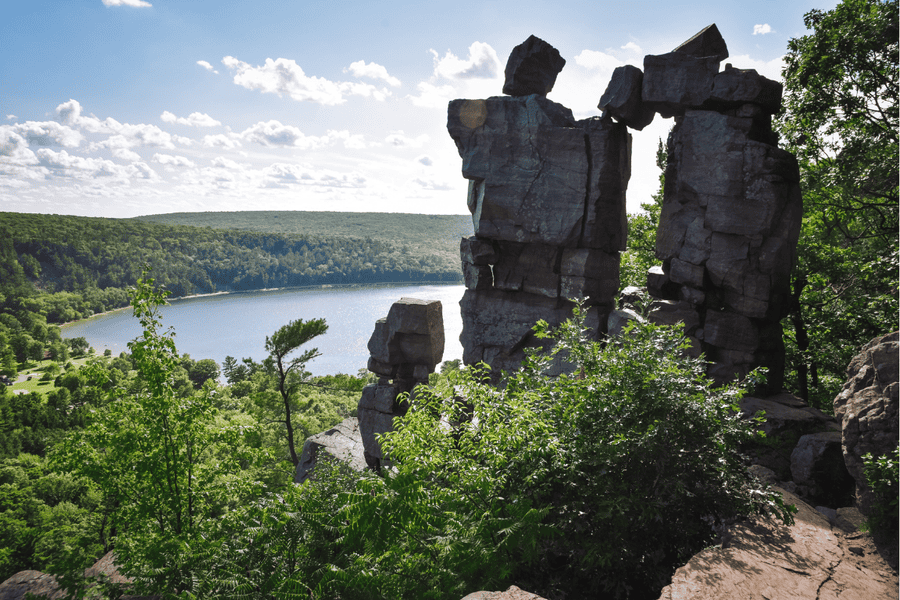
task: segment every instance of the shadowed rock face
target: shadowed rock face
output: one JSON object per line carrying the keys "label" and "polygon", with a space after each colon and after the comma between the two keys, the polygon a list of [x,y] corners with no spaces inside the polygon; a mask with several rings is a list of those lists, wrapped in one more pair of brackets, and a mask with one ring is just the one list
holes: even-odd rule
{"label": "shadowed rock face", "polygon": [[524,42],[514,48],[509,58],[505,71],[505,81],[502,92],[512,96],[524,96],[535,94],[545,96],[553,89],[557,76],[564,66],[566,61],[561,57],[557,49],[533,35]]}
{"label": "shadowed rock face", "polygon": [[625,192],[630,174],[630,137],[624,125],[596,118],[575,122],[570,110],[539,95],[520,97],[493,97],[486,100],[453,100],[448,108],[448,130],[463,160],[463,175],[470,180],[468,206],[473,215],[475,237],[463,239],[460,248],[467,289],[462,302],[464,362],[471,365],[484,360],[495,371],[516,369],[524,356],[524,347],[536,345],[531,329],[540,318],[555,326],[571,316],[570,298],[590,298],[597,330],[610,310],[619,280],[619,251],[624,250],[626,235]]}
{"label": "shadowed rock face", "polygon": [[[802,210],[796,158],[778,147],[770,116],[781,107],[781,85],[750,70],[718,69],[729,50],[714,24],[666,55],[644,57],[644,72],[631,65],[617,69],[599,104],[605,116],[576,122],[570,110],[545,98],[541,89],[529,88],[531,95],[452,101],[448,108],[448,130],[462,158],[462,175],[470,181],[467,205],[473,216],[475,236],[460,243],[467,291],[462,301],[464,361],[469,364],[484,360],[496,370],[516,368],[525,346],[535,345],[527,320],[541,318],[554,325],[567,317],[571,307],[566,298],[587,297],[604,324],[619,283],[618,253],[626,248],[625,192],[630,174],[630,137],[625,127],[643,128],[656,113],[677,118],[668,141],[665,194],[655,250],[664,266],[647,277],[651,294],[658,298],[653,319],[662,322],[684,321],[696,352],[703,351],[713,361],[709,373],[720,383],[741,377],[757,366],[769,368],[768,390],[779,391],[783,377],[784,353],[780,321],[787,307],[790,271],[794,261]],[[521,65],[552,53],[531,38],[513,52],[509,65]]]}
{"label": "shadowed rock face", "polygon": [[900,435],[898,428],[898,388],[898,375],[900,360],[900,334],[894,332],[875,339],[865,346],[851,362],[847,370],[848,380],[834,400],[834,413],[842,425],[842,446],[844,463],[856,483],[857,506],[863,514],[870,515],[874,498],[864,475],[862,456],[869,453],[879,457],[893,451],[897,446]]}
{"label": "shadowed rock face", "polygon": [[[358,407],[358,434],[361,439],[365,461],[370,468],[379,469],[384,458],[376,436],[392,430],[393,416],[405,414],[407,403],[397,401],[400,393],[411,392],[417,384],[427,382],[428,378],[442,358],[445,343],[441,301],[434,300],[422,300],[414,298],[402,298],[393,304],[386,318],[378,320],[368,344],[370,355],[368,369],[380,376],[378,383],[369,385],[364,388]],[[353,442],[355,433],[343,436]]]}

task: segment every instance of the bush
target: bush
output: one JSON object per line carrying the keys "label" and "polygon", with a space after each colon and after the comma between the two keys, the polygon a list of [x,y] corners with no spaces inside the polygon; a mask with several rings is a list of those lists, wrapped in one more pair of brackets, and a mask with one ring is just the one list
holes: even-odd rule
{"label": "bush", "polygon": [[863,456],[864,472],[867,481],[875,496],[875,503],[868,524],[874,535],[879,538],[885,538],[895,549],[897,545],[897,532],[900,521],[898,517],[898,495],[900,491],[898,484],[900,477],[900,449],[896,449],[892,452],[877,458],[870,453]]}
{"label": "bush", "polygon": [[[538,337],[554,337],[557,345],[549,355],[530,354],[522,369],[508,378],[503,391],[487,386],[481,369],[466,369],[457,379],[453,396],[420,389],[409,413],[382,442],[397,467],[385,476],[385,485],[396,500],[389,516],[381,509],[369,515],[368,538],[394,537],[382,547],[403,556],[389,569],[401,584],[419,568],[432,588],[463,581],[467,589],[491,589],[514,583],[547,597],[656,597],[676,567],[717,538],[716,525],[741,515],[773,514],[790,523],[792,508],[750,475],[738,445],[754,437],[755,423],[741,418],[736,404],[742,394],[738,384],[715,389],[705,375],[705,363],[684,354],[688,345],[680,329],[634,322],[622,337],[604,345],[584,337],[582,309],[576,308],[575,318],[551,334],[543,322],[536,328]],[[575,367],[572,374],[553,378],[542,375],[557,354]],[[415,597],[422,592],[406,593],[396,590],[396,597]],[[384,529],[390,519],[397,523],[395,532]],[[398,505],[404,494],[411,500]]]}

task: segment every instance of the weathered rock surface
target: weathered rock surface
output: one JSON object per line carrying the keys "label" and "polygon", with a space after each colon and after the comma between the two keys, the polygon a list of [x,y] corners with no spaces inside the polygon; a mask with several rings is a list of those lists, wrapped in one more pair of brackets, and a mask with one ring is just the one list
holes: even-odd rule
{"label": "weathered rock surface", "polygon": [[847,370],[848,380],[834,401],[834,411],[842,426],[842,445],[844,461],[848,470],[855,480],[858,506],[863,514],[870,514],[873,497],[864,477],[862,457],[869,452],[876,456],[881,456],[894,450],[898,443],[898,380],[900,345],[897,331],[875,339],[865,346],[851,362]]}
{"label": "weathered rock surface", "polygon": [[505,81],[502,92],[512,96],[524,96],[535,94],[546,96],[552,89],[559,73],[563,68],[566,61],[561,56],[557,49],[532,34],[526,41],[515,47],[509,57],[505,71]]}
{"label": "weathered rock surface", "polygon": [[699,32],[677,47],[674,52],[680,53],[696,57],[714,57],[720,61],[726,59],[729,55],[726,43],[715,24],[711,24],[703,29]]}
{"label": "weathered rock surface", "polygon": [[848,472],[844,463],[841,445],[841,434],[838,430],[803,435],[791,455],[791,469],[792,479],[795,483],[805,486],[810,490],[809,497],[813,500],[832,508],[852,505],[854,482]]}
{"label": "weathered rock surface", "polygon": [[[25,570],[15,574],[0,584],[0,600],[23,600],[29,594],[36,598],[55,599],[67,597],[54,576],[33,570]],[[102,577],[111,583],[127,587],[134,580],[121,574],[119,570],[114,552],[110,551],[84,572],[85,577],[92,578]],[[120,600],[158,600],[160,596],[144,596],[122,595]]]}
{"label": "weathered rock surface", "polygon": [[23,600],[28,593],[38,597],[50,599],[57,599],[66,597],[64,591],[60,589],[55,577],[35,570],[25,570],[15,574],[0,584],[0,600]]}
{"label": "weathered rock surface", "polygon": [[[407,403],[396,401],[401,393],[412,392],[417,384],[426,382],[443,356],[445,338],[440,301],[402,298],[393,304],[387,317],[378,320],[368,344],[370,354],[368,369],[381,376],[377,384],[370,384],[364,388],[357,410],[358,433],[365,464],[377,471],[385,460],[376,436],[392,430],[393,416],[405,414]],[[482,245],[474,244],[466,247],[473,259],[481,261],[493,255]],[[356,447],[349,442],[342,442],[342,447],[350,445],[351,456],[356,457]],[[353,431],[344,436],[355,442],[357,432]],[[302,459],[298,467],[298,475],[303,464]],[[358,462],[352,465],[358,468]]]}
{"label": "weathered rock surface", "polygon": [[656,112],[642,104],[642,86],[643,74],[640,69],[632,65],[624,65],[615,69],[608,85],[598,104],[599,109],[621,123],[633,129],[641,130],[652,122]]}
{"label": "weathered rock surface", "polygon": [[466,596],[461,600],[545,600],[543,597],[524,591],[515,586],[512,586],[504,592],[494,592],[482,591],[474,592]]}
{"label": "weathered rock surface", "polygon": [[782,490],[785,503],[795,504],[799,509],[793,526],[785,526],[771,519],[755,519],[731,527],[722,545],[703,550],[675,572],[670,585],[663,589],[660,600],[696,600],[734,598],[777,600],[819,600],[823,599],[862,600],[884,600],[897,598],[898,579],[896,574],[880,556],[866,534],[846,534],[832,527],[827,518],[794,495]]}
{"label": "weathered rock surface", "polygon": [[[573,247],[582,246],[616,252],[624,249],[625,221],[624,199],[629,175],[630,145],[625,126],[594,118],[576,123],[570,110],[541,96],[533,95],[524,97],[493,97],[486,100],[453,100],[448,108],[448,130],[461,156],[463,177],[471,180],[468,201],[477,239]],[[469,118],[472,104],[483,105],[484,120],[474,128]]]}
{"label": "weathered rock surface", "polygon": [[359,471],[363,470],[367,467],[364,455],[363,443],[358,420],[354,417],[350,417],[328,430],[307,438],[304,444],[300,460],[295,470],[294,483],[302,483],[310,477],[323,452]]}

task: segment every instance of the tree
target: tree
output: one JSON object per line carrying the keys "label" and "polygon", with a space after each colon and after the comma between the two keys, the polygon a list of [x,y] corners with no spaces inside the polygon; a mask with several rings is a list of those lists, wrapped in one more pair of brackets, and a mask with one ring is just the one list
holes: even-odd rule
{"label": "tree", "polygon": [[620,289],[628,286],[645,287],[647,280],[647,272],[652,266],[660,264],[655,255],[656,235],[664,196],[665,172],[667,161],[667,150],[663,140],[659,139],[656,157],[656,165],[660,170],[658,191],[651,197],[653,202],[641,203],[643,213],[628,214],[628,224],[627,247],[621,256],[621,264]]}
{"label": "tree", "polygon": [[898,0],[845,0],[830,11],[812,10],[803,18],[810,34],[789,41],[784,70],[784,110],[776,122],[789,150],[798,155],[805,210],[799,243],[797,264],[792,275],[792,298],[788,330],[789,378],[793,372],[798,393],[815,404],[828,407],[839,388],[845,367],[861,345],[878,335],[896,328],[898,243]]}
{"label": "tree", "polygon": [[[220,513],[227,504],[245,502],[249,485],[242,476],[245,466],[254,462],[253,454],[238,449],[245,427],[229,427],[215,409],[215,385],[210,381],[201,391],[184,396],[178,392],[176,374],[182,372],[172,330],[162,331],[159,310],[166,295],[153,287],[153,279],[142,278],[133,291],[132,306],[143,327],[143,335],[129,343],[136,380],[108,390],[105,405],[96,407],[85,430],[73,433],[52,451],[58,468],[91,479],[103,493],[116,533],[114,541],[119,558],[125,562],[126,572],[137,576],[152,589],[175,593],[192,585],[184,566],[204,549],[203,528],[210,517]],[[81,373],[96,385],[104,385],[118,369],[107,369],[103,360],[88,364]],[[83,556],[89,562],[97,557]],[[74,565],[75,572],[85,566]]]}
{"label": "tree", "polygon": [[327,331],[327,326],[324,319],[313,319],[309,321],[298,319],[280,328],[270,337],[266,338],[265,348],[274,362],[277,369],[278,381],[278,388],[284,407],[283,421],[286,428],[287,442],[291,460],[295,467],[299,462],[295,447],[292,419],[292,398],[303,376],[306,363],[319,355],[317,348],[304,351],[300,356],[288,359],[289,355],[311,340]]}

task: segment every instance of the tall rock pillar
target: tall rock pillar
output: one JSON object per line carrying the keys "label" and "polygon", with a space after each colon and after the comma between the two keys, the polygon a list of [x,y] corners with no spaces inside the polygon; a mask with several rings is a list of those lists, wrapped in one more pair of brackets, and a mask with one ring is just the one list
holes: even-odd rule
{"label": "tall rock pillar", "polygon": [[421,383],[427,383],[429,375],[441,361],[444,349],[444,332],[441,301],[435,300],[422,300],[414,298],[402,298],[393,304],[387,317],[378,320],[368,344],[370,354],[368,369],[379,376],[378,382],[364,387],[357,412],[366,463],[371,468],[378,470],[385,459],[377,440],[377,435],[393,430],[393,417],[406,414],[407,403],[397,400],[401,393],[413,391],[414,387]]}
{"label": "tall rock pillar", "polygon": [[788,309],[789,277],[795,258],[802,216],[798,166],[794,155],[777,147],[777,136],[771,128],[771,116],[780,109],[782,86],[750,70],[735,69],[729,63],[720,72],[718,64],[728,56],[727,47],[713,24],[669,54],[645,57],[642,77],[616,72],[604,98],[614,118],[624,113],[625,98],[637,84],[642,90],[640,107],[629,106],[631,115],[652,110],[676,121],[668,140],[664,199],[656,241],[656,255],[664,264],[648,275],[648,291],[659,300],[653,306],[652,320],[665,323],[684,322],[686,333],[711,362],[707,372],[720,384],[741,377],[760,365],[769,371],[766,388],[773,393],[782,390],[784,363],[781,321]]}
{"label": "tall rock pillar", "polygon": [[595,331],[607,320],[619,282],[619,252],[625,248],[626,234],[625,193],[630,173],[630,137],[625,126],[599,117],[576,122],[570,109],[545,98],[565,62],[554,48],[533,36],[511,52],[503,91],[512,96],[453,100],[448,107],[448,130],[462,158],[462,174],[469,182],[467,205],[473,216],[475,236],[463,239],[460,248],[467,289],[461,301],[463,359],[465,364],[488,363],[496,374],[516,369],[524,357],[524,347],[538,345],[531,329],[540,318],[557,325],[571,315],[571,298],[586,298]]}

